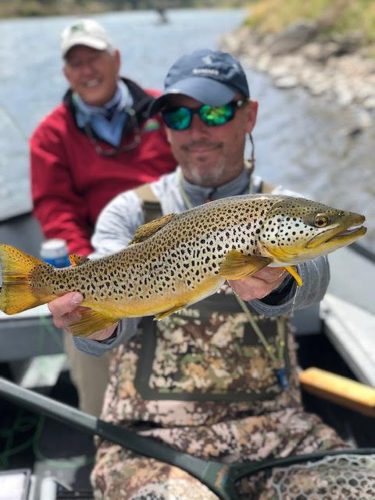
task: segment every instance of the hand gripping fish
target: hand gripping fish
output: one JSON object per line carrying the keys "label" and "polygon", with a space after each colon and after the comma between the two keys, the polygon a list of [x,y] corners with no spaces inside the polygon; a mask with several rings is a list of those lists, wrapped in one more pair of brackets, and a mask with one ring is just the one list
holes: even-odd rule
{"label": "hand gripping fish", "polygon": [[84,297],[83,305],[87,307],[81,319],[70,328],[75,335],[87,335],[113,324],[121,318],[154,315],[159,319],[212,294],[227,280],[237,280],[251,275],[268,265],[286,267],[302,285],[298,273],[292,266],[349,244],[367,232],[362,225],[366,218],[358,214],[335,209],[303,198],[267,194],[237,196],[214,201],[179,214],[171,214],[139,227],[130,245],[118,253],[95,260],[71,257],[72,267],[58,269],[9,245],[0,244],[0,261],[2,269],[2,286],[0,294],[0,309],[8,314],[14,314],[47,302],[70,291],[79,291]]}

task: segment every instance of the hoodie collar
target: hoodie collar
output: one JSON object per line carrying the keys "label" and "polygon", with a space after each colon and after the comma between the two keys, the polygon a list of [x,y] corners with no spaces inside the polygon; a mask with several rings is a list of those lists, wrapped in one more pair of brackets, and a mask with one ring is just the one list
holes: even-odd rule
{"label": "hoodie collar", "polygon": [[238,176],[227,183],[217,187],[218,188],[209,188],[192,184],[183,177],[181,169],[179,171],[181,195],[185,199],[184,192],[193,207],[207,202],[226,197],[240,195],[249,193],[251,190],[250,184],[251,178],[251,173],[248,168],[244,168]]}

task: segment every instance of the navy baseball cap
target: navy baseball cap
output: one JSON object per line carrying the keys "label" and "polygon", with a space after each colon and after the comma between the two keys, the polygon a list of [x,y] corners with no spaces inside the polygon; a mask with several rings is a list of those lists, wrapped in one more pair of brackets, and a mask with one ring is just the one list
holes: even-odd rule
{"label": "navy baseball cap", "polygon": [[161,110],[166,103],[171,95],[180,94],[193,98],[205,104],[213,106],[219,106],[227,103],[233,100],[234,96],[238,93],[249,99],[250,95],[247,79],[244,71],[241,65],[233,56],[228,53],[206,49],[201,49],[182,56],[172,65],[165,79],[163,95],[155,100],[150,109],[150,114],[154,114]]}

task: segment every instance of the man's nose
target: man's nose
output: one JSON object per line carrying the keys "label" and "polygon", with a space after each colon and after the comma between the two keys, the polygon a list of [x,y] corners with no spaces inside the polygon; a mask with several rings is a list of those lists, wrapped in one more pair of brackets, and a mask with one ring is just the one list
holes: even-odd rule
{"label": "man's nose", "polygon": [[91,61],[83,61],[81,64],[80,70],[82,74],[92,74],[93,70],[93,65]]}
{"label": "man's nose", "polygon": [[192,120],[190,128],[192,136],[198,136],[207,135],[209,132],[209,128],[201,119],[197,114],[194,114]]}

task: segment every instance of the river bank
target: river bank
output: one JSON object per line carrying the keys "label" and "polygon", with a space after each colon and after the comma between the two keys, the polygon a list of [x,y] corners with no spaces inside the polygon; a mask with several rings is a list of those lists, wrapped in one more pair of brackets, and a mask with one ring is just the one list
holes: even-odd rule
{"label": "river bank", "polygon": [[132,11],[141,10],[153,10],[157,12],[161,15],[166,11],[173,9],[197,8],[231,8],[231,3],[235,4],[232,8],[238,8],[237,2],[229,0],[212,0],[203,2],[198,0],[174,0],[172,1],[166,0],[61,0],[6,0],[0,3],[0,19],[40,17],[53,16],[70,16],[74,15],[83,17],[112,12]]}
{"label": "river bank", "polygon": [[320,96],[343,107],[353,106],[358,112],[358,123],[351,132],[355,133],[361,129],[371,126],[375,120],[375,59],[368,56],[365,49],[361,46],[360,38],[355,34],[321,39],[316,31],[314,23],[301,21],[276,34],[267,34],[261,33],[248,26],[243,26],[223,37],[221,44],[223,49],[237,55],[246,66],[268,74],[276,87],[286,89],[297,87],[304,87],[311,95]]}

